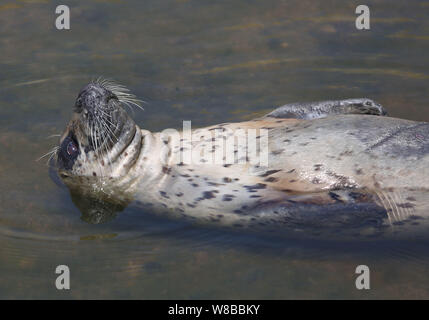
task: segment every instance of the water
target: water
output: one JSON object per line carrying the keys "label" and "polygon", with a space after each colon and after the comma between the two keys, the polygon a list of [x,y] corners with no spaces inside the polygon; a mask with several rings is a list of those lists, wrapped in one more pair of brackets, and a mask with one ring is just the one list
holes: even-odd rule
{"label": "water", "polygon": [[[406,242],[367,244],[298,242],[277,238],[195,226],[181,221],[170,221],[129,207],[111,221],[96,225],[84,222],[66,190],[51,181],[45,161],[34,161],[55,145],[56,139],[47,136],[61,133],[70,116],[74,100],[81,87],[94,77],[101,75],[112,78],[126,85],[139,97],[147,101],[144,112],[136,112],[134,118],[141,127],[154,131],[166,128],[180,128],[182,120],[192,120],[193,127],[250,119],[288,102],[359,97],[369,97],[384,105],[392,116],[429,122],[427,83],[429,78],[429,40],[429,1],[366,1],[371,9],[371,31],[357,31],[354,25],[356,3],[341,1],[164,1],[70,1],[72,17],[70,31],[59,31],[54,28],[54,12],[57,2],[46,0],[20,1],[8,0],[0,4],[0,195],[0,298],[120,298],[147,299],[162,298],[429,298],[428,252],[426,243]],[[371,291],[360,291],[355,288],[355,267],[366,263],[371,269]],[[58,291],[55,287],[55,266],[67,264],[71,270],[71,291]]]}

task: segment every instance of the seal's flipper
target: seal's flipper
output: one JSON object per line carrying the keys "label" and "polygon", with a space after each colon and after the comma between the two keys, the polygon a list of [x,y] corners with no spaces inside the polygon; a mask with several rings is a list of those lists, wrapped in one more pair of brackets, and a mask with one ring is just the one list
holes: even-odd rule
{"label": "seal's flipper", "polygon": [[278,108],[263,117],[266,118],[280,118],[311,119],[322,118],[330,115],[343,114],[363,114],[385,116],[387,113],[381,105],[372,100],[364,98],[358,99],[337,100],[302,103],[295,103],[287,104]]}
{"label": "seal's flipper", "polygon": [[328,240],[332,239],[355,240],[384,236],[390,227],[388,216],[385,208],[376,203],[376,199],[372,193],[365,190],[347,189],[314,193],[291,195],[286,199],[278,201],[262,201],[256,206],[250,209],[247,213],[252,218],[248,226],[251,229],[276,233],[279,232],[292,238],[313,239],[321,239]]}
{"label": "seal's flipper", "polygon": [[108,202],[104,200],[99,198],[86,195],[82,195],[81,193],[71,190],[70,194],[73,202],[82,214],[81,217],[82,220],[90,224],[97,224],[104,223],[111,220],[115,218],[118,213],[124,210],[125,206],[123,204],[117,203]]}
{"label": "seal's flipper", "polygon": [[[386,209],[390,223],[396,225],[402,225],[403,221],[416,220],[426,220],[429,224],[429,190],[421,189],[399,189],[397,190],[373,190],[376,195],[376,200],[378,204]],[[418,225],[415,222],[414,225]]]}
{"label": "seal's flipper", "polygon": [[376,237],[380,236],[386,232],[390,226],[386,210],[382,207],[372,202],[351,203],[337,202],[322,205],[307,203],[296,203],[292,205],[286,201],[275,203],[267,203],[258,207],[255,213],[259,218],[249,227],[258,229],[265,228],[269,230],[281,229],[292,237],[335,239],[356,239],[367,236]]}
{"label": "seal's flipper", "polygon": [[61,188],[65,188],[65,186],[64,184],[58,175],[57,169],[55,165],[54,166],[54,161],[52,158],[49,163],[49,176],[54,183]]}

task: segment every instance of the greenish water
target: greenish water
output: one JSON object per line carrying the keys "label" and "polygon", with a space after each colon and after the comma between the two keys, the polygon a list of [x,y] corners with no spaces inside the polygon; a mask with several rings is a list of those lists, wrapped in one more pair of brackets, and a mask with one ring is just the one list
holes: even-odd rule
{"label": "greenish water", "polygon": [[[429,122],[427,83],[429,79],[429,1],[366,1],[371,9],[371,31],[357,31],[354,24],[356,3],[352,1],[215,1],[119,1],[81,1],[3,0],[0,8],[0,298],[92,298],[173,299],[204,298],[273,298],[365,298],[429,298],[428,252],[424,243],[395,243],[356,245],[341,243],[292,242],[274,238],[210,229],[162,219],[128,208],[115,219],[104,224],[94,225],[84,222],[66,190],[57,186],[50,178],[43,161],[34,161],[56,144],[56,138],[46,138],[61,133],[70,116],[77,93],[89,80],[100,75],[114,79],[130,88],[139,97],[146,101],[145,112],[136,112],[134,118],[141,127],[152,131],[180,127],[182,120],[192,120],[193,127],[249,119],[288,102],[367,97],[384,105],[392,116]],[[71,31],[59,31],[54,28],[55,6],[67,3],[71,9]],[[58,291],[55,287],[55,266],[67,264],[71,271],[71,291]],[[371,272],[371,290],[356,291],[354,270],[360,264],[369,265]]]}

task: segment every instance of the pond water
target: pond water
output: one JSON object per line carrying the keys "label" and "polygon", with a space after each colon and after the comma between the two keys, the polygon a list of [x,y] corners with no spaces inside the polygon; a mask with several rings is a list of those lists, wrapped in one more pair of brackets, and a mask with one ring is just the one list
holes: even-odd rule
{"label": "pond water", "polygon": [[[237,0],[231,1],[185,0],[71,1],[71,30],[61,31],[54,28],[56,0],[4,0],[0,6],[0,298],[7,299],[60,298],[201,299],[224,298],[228,299],[359,298],[429,298],[429,254],[427,243],[417,242],[368,243],[364,244],[303,242],[196,226],[182,221],[172,221],[130,208],[125,209],[114,219],[103,224],[89,224],[82,219],[67,190],[56,185],[51,179],[45,161],[35,161],[56,144],[58,137],[49,137],[62,132],[71,115],[75,98],[81,87],[97,76],[112,78],[127,86],[140,98],[147,101],[144,112],[135,112],[134,118],[141,127],[152,131],[181,127],[182,120],[192,120],[193,127],[251,119],[288,102],[368,97],[384,105],[392,116],[429,122],[427,82],[429,78],[429,1],[366,1],[371,10],[371,30],[360,31],[355,28],[355,3],[340,0],[324,1]],[[71,273],[71,291],[55,289],[55,267],[62,264],[69,266]],[[371,290],[357,290],[355,286],[355,268],[363,263],[371,269]]]}

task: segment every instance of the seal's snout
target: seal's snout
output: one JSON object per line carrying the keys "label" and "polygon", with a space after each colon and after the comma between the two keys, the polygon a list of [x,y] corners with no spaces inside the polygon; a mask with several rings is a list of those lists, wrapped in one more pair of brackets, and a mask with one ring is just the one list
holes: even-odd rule
{"label": "seal's snout", "polygon": [[387,115],[387,112],[382,105],[370,99],[363,99],[362,106],[362,110],[366,111],[366,114],[378,115],[385,116]]}
{"label": "seal's snout", "polygon": [[109,109],[109,102],[112,98],[117,100],[117,97],[113,93],[102,86],[92,83],[89,84],[81,90],[75,103],[75,111],[78,113],[84,112],[96,116],[104,110]]}

